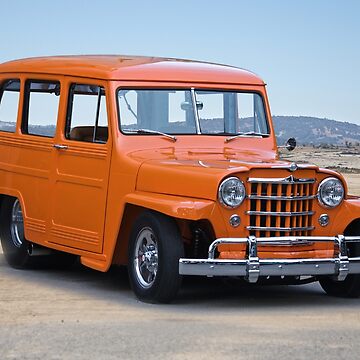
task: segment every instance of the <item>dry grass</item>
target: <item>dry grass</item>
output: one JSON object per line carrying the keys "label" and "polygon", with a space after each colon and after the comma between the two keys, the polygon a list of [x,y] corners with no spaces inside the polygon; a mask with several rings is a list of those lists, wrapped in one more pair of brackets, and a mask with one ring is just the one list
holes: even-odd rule
{"label": "dry grass", "polygon": [[360,174],[342,174],[344,175],[348,185],[350,195],[351,194],[360,196]]}
{"label": "dry grass", "polygon": [[360,147],[355,147],[349,148],[345,147],[329,148],[331,149],[324,148],[302,147],[298,147],[292,153],[285,150],[281,150],[281,157],[284,159],[301,163],[312,163],[321,167],[328,168],[342,173],[345,177],[347,181],[349,189],[349,193],[360,196]]}
{"label": "dry grass", "polygon": [[313,163],[321,167],[325,167],[344,173],[360,174],[360,147],[352,147],[350,148],[346,147],[326,148],[298,147],[292,152],[282,149],[281,152],[281,157],[291,161]]}

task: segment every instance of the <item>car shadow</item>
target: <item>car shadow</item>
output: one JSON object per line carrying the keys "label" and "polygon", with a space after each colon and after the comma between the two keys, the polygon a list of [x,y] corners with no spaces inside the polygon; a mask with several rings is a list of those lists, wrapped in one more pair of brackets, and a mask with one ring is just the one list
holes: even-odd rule
{"label": "car shadow", "polygon": [[[305,306],[312,307],[334,306],[338,308],[346,307],[351,304],[360,306],[360,301],[356,299],[342,299],[327,296],[317,283],[302,285],[264,285],[250,284],[235,279],[196,277],[185,277],[181,289],[176,299],[165,307],[171,306],[200,308],[204,307],[221,308],[245,307],[250,308],[273,308]],[[125,301],[129,305],[137,306],[142,303],[135,297],[130,286],[126,267],[112,266],[108,272],[102,273],[85,267],[78,263],[67,269],[58,269],[50,268],[23,270],[10,269],[1,253],[0,258],[0,267],[1,277],[6,276],[16,280],[36,283],[40,282],[42,286],[47,286],[69,292],[77,293],[108,301],[117,302]]]}

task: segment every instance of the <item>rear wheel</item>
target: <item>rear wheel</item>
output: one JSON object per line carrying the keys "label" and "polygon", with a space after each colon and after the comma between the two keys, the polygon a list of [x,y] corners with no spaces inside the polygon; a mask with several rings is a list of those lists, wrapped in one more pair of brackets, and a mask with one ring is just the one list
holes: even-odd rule
{"label": "rear wheel", "polygon": [[179,260],[184,254],[183,242],[176,224],[174,220],[162,214],[145,210],[138,218],[135,222],[131,233],[128,254],[128,268],[130,283],[134,292],[139,299],[148,302],[156,302],[165,303],[171,301],[176,295],[180,287],[182,278],[179,274]]}
{"label": "rear wheel", "polygon": [[24,232],[24,226],[21,205],[18,199],[8,197],[3,201],[0,213],[0,231],[1,243],[5,258],[11,267],[20,268],[24,268],[30,266],[30,257],[29,253],[30,247],[30,243],[25,239]]}

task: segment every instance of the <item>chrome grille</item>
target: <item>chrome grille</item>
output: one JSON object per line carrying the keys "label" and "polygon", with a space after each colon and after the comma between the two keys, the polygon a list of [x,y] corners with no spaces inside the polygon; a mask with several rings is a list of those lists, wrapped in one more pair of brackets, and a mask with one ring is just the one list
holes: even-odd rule
{"label": "chrome grille", "polygon": [[305,236],[310,235],[310,231],[314,228],[312,224],[312,216],[314,213],[312,210],[312,203],[315,196],[313,190],[315,179],[306,179],[296,178],[292,175],[285,178],[248,178],[250,193],[248,196],[249,204],[249,209],[247,213],[249,216],[249,225],[247,228],[251,235],[258,237],[289,236]]}

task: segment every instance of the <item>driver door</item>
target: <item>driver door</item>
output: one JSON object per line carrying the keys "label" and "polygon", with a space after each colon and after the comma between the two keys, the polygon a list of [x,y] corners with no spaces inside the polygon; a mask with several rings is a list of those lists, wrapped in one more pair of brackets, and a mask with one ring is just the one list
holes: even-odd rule
{"label": "driver door", "polygon": [[107,194],[108,177],[110,165],[111,151],[111,140],[108,129],[108,118],[107,114],[105,88],[94,83],[70,83],[66,116],[65,133],[58,136],[54,146],[54,158],[55,170],[53,176],[53,187],[50,230],[51,242],[74,248],[98,253],[102,252]]}

